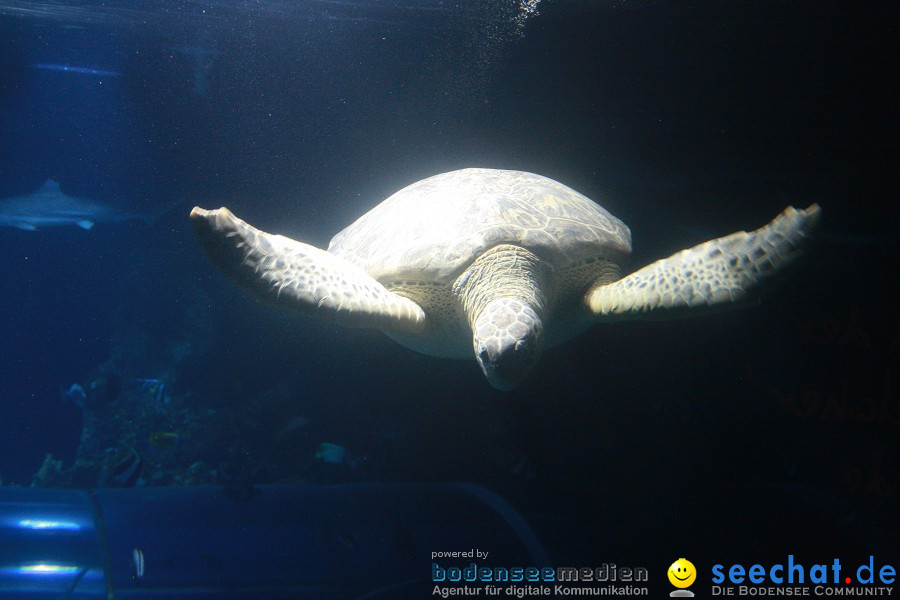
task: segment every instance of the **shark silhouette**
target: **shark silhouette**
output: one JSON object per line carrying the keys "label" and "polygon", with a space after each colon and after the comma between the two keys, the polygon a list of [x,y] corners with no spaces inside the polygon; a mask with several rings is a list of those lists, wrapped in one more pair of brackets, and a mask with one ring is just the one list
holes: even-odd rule
{"label": "shark silhouette", "polygon": [[63,193],[58,182],[50,179],[34,192],[28,195],[0,199],[0,226],[15,227],[22,230],[33,231],[44,228],[74,225],[89,231],[97,223],[119,222],[138,219],[150,222],[156,217],[119,212],[107,206]]}

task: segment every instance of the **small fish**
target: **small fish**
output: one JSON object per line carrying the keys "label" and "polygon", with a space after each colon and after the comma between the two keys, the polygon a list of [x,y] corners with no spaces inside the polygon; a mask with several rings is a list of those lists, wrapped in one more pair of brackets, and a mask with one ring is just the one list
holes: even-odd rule
{"label": "small fish", "polygon": [[129,453],[124,459],[115,465],[110,474],[110,485],[117,487],[134,487],[139,480],[142,472],[143,460],[135,449],[128,447]]}
{"label": "small fish", "polygon": [[142,550],[138,548],[134,548],[132,551],[132,570],[133,578],[139,580],[143,579],[145,572],[145,563],[144,554]]}
{"label": "small fish", "polygon": [[177,432],[165,431],[158,431],[150,434],[148,441],[150,445],[162,450],[170,450],[175,447],[181,436]]}
{"label": "small fish", "polygon": [[315,453],[315,459],[323,463],[328,464],[340,465],[354,468],[359,465],[359,459],[351,455],[347,448],[336,443],[323,442],[319,446]]}
{"label": "small fish", "polygon": [[320,461],[329,464],[344,464],[349,455],[348,449],[338,444],[326,442],[322,442],[316,451],[315,458]]}
{"label": "small fish", "polygon": [[78,383],[74,383],[67,389],[60,387],[60,394],[63,402],[70,401],[80,408],[84,409],[87,398],[84,388]]}

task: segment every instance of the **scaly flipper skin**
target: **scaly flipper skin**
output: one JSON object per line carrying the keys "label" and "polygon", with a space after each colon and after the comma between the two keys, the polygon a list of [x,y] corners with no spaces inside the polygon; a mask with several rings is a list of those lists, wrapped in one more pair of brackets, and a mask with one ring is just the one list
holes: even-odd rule
{"label": "scaly flipper skin", "polygon": [[584,299],[590,311],[598,320],[669,318],[739,305],[751,301],[777,280],[780,273],[800,256],[819,220],[821,211],[818,205],[814,204],[802,211],[789,207],[766,226],[752,232],[739,232],[704,243],[653,263],[618,281],[591,289]]}
{"label": "scaly flipper skin", "polygon": [[253,227],[235,216],[226,208],[208,211],[195,206],[190,215],[195,229],[207,252],[216,264],[259,298],[299,310],[305,314],[333,320],[345,325],[378,328],[387,332],[408,335],[420,332],[425,324],[425,314],[417,304],[391,292],[361,269],[325,251],[280,235],[268,234]]}

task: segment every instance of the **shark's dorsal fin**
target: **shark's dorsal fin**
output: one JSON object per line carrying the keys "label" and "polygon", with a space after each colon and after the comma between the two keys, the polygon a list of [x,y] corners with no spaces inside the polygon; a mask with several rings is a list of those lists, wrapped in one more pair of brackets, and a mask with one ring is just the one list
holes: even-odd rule
{"label": "shark's dorsal fin", "polygon": [[60,185],[57,181],[52,179],[48,179],[39,189],[38,192],[45,193],[60,193]]}

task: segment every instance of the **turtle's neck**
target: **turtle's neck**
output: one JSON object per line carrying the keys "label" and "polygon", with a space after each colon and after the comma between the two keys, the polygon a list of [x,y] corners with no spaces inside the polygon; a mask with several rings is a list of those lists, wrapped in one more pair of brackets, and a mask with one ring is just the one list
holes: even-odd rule
{"label": "turtle's neck", "polygon": [[503,298],[517,299],[532,309],[542,318],[548,306],[547,290],[552,289],[551,283],[552,269],[536,255],[528,250],[515,245],[503,244],[494,247],[482,254],[453,283],[452,292],[466,314],[471,327],[486,306],[495,300]]}

